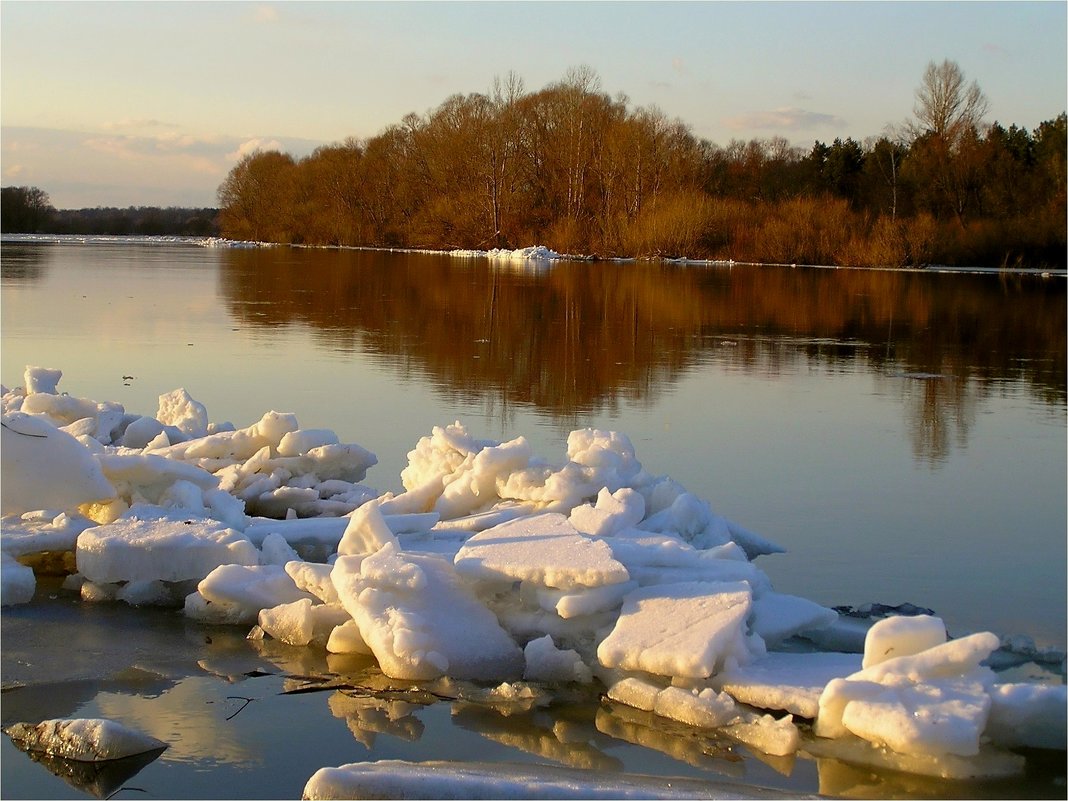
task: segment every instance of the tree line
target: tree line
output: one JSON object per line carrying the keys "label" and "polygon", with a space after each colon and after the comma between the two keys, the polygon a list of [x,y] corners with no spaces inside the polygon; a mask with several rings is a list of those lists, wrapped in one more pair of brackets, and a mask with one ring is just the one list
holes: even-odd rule
{"label": "tree line", "polygon": [[424,115],[410,114],[372,138],[327,144],[301,160],[279,151],[249,153],[232,169],[218,191],[222,235],[233,238],[285,243],[443,249],[513,247],[543,244],[560,252],[604,256],[681,256],[742,261],[876,265],[958,264],[1064,266],[1066,258],[1066,117],[1063,113],[1030,131],[1015,125],[983,124],[987,101],[975,82],[968,84],[956,63],[929,64],[916,93],[915,119],[900,129],[859,142],[847,137],[801,150],[782,138],[733,140],[725,148],[695,136],[689,126],[654,107],[631,108],[627,96],[603,93],[596,73],[587,67],[569,69],[564,79],[529,93],[514,74],[495,81],[489,93],[455,94]]}
{"label": "tree line", "polygon": [[219,236],[218,209],[211,208],[151,207],[101,207],[70,210],[58,210],[53,207],[47,192],[37,187],[20,186],[0,188],[0,233],[68,234],[73,235]]}

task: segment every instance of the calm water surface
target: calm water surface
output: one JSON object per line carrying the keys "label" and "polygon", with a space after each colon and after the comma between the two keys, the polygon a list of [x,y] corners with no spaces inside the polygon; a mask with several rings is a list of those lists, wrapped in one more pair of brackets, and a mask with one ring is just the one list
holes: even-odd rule
{"label": "calm water surface", "polygon": [[[525,435],[541,457],[562,462],[569,430],[589,426],[626,432],[648,471],[672,476],[728,517],[784,546],[789,553],[759,559],[777,589],[831,605],[912,602],[941,614],[953,635],[979,630],[1031,635],[1041,645],[1066,647],[1066,295],[1064,278],[774,268],[563,262],[550,267],[421,254],[287,249],[236,250],[153,244],[3,244],[1,381],[20,386],[26,364],[62,368],[60,389],[76,396],[119,401],[132,413],[156,413],[158,395],[182,386],[207,407],[211,419],[246,427],[268,410],[294,412],[304,427],[324,427],[375,452],[380,460],[364,482],[381,490],[398,490],[407,452],[434,426],[461,420],[475,436],[503,440]],[[551,760],[552,719],[529,718],[516,733],[477,710],[451,714],[440,705],[412,710],[414,723],[381,733],[368,757],[341,715],[318,694],[301,695],[300,713],[324,718],[306,725],[337,738],[337,749],[307,748],[295,787],[280,787],[258,763],[275,759],[276,741],[257,742],[252,721],[279,702],[251,704],[227,724],[202,724],[215,737],[241,730],[236,747],[252,751],[219,763],[248,776],[249,796],[296,795],[315,768],[365,758],[441,759],[441,728],[463,729],[458,750],[512,761]],[[570,713],[596,753],[638,772],[697,774],[812,791],[847,792],[849,780],[810,760],[770,768],[754,758],[685,759],[678,744],[639,747],[600,732],[597,708],[573,706]],[[254,694],[172,666],[171,683],[144,698],[126,686],[111,694],[94,685],[57,715],[188,698],[215,712]],[[18,675],[11,651],[14,628],[68,609],[60,600],[4,612],[4,679]],[[874,794],[946,795],[947,788],[902,790],[879,781]],[[201,647],[203,631],[175,619],[173,636]],[[169,751],[131,783],[182,762]],[[286,699],[262,677],[256,696]],[[13,788],[5,749],[4,796],[25,794]],[[203,794],[188,770],[182,796]],[[5,723],[15,699],[24,689],[4,694]],[[50,778],[38,778],[27,793],[45,793]],[[85,681],[103,681],[85,661]],[[232,649],[249,651],[239,631]],[[91,611],[84,624],[104,632]],[[417,742],[437,744],[420,757]]]}

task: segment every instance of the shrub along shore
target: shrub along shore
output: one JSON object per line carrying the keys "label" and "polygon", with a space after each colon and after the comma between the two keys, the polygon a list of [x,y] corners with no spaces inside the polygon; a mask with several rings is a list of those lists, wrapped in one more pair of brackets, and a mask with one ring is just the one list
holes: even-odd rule
{"label": "shrub along shore", "polygon": [[[1034,131],[980,122],[986,101],[974,83],[968,88],[955,64],[930,65],[917,92],[917,120],[893,136],[817,143],[807,152],[780,139],[733,141],[724,148],[696,137],[687,125],[653,108],[630,108],[626,96],[609,97],[591,70],[572,69],[564,80],[528,94],[516,78],[496,82],[490,94],[453,95],[424,115],[410,114],[375,137],[327,145],[301,160],[277,151],[250,153],[235,166],[219,189],[221,233],[229,238],[299,244],[444,249],[515,248],[537,243],[556,251],[607,257],[683,257],[757,262],[877,266],[940,265],[1052,268],[1066,264],[1066,114],[1041,124]],[[950,109],[938,104],[955,90],[958,96]]]}

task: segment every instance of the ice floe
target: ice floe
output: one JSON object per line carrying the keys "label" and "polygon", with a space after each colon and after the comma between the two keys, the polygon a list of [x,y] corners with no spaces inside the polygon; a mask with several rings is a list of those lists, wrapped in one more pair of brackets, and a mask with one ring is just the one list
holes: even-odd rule
{"label": "ice floe", "polygon": [[17,723],[5,728],[5,733],[24,750],[40,752],[70,760],[85,762],[98,762],[118,759],[164,748],[166,744],[154,738],[107,719],[92,718],[88,719],[53,719],[34,724],[26,723]]}
{"label": "ice floe", "polygon": [[[647,472],[624,433],[587,429],[573,431],[558,463],[538,456],[523,436],[504,442],[476,438],[459,422],[434,429],[409,452],[400,493],[380,493],[363,483],[377,457],[329,430],[301,427],[294,414],[270,411],[246,428],[211,421],[205,407],[181,389],[165,393],[154,415],[134,415],[118,404],[59,395],[60,370],[27,367],[24,386],[3,393],[3,605],[32,602],[36,571],[73,572],[65,584],[87,600],[172,605],[201,623],[250,626],[250,638],[336,654],[372,655],[385,676],[408,681],[477,680],[518,694],[517,687],[602,689],[615,708],[703,730],[715,730],[771,758],[789,757],[801,748],[859,764],[954,777],[1008,775],[1023,769],[1014,748],[1065,748],[1065,685],[998,682],[989,664],[1007,648],[989,631],[950,640],[943,621],[918,609],[875,621],[838,613],[802,597],[779,593],[754,560],[782,548],[724,518],[675,479]],[[309,781],[309,794],[351,793],[352,781],[399,781],[346,766]],[[604,720],[605,728],[638,739],[647,723]],[[619,797],[620,784],[574,785]],[[490,781],[484,792],[521,792]]]}

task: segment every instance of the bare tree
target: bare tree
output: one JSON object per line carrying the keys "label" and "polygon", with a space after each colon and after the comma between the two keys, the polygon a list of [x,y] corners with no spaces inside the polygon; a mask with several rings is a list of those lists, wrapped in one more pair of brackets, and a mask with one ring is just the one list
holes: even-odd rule
{"label": "bare tree", "polygon": [[920,192],[921,199],[926,195],[928,204],[933,208],[949,209],[963,228],[976,205],[980,180],[976,150],[980,139],[980,125],[988,107],[988,101],[976,82],[967,85],[963,73],[955,62],[944,60],[940,65],[930,62],[925,70],[920,87],[916,91],[915,122],[909,126],[913,138],[910,157],[912,171],[925,189]]}
{"label": "bare tree", "polygon": [[979,127],[988,109],[988,100],[975,81],[966,84],[964,74],[955,62],[944,60],[940,65],[930,62],[925,70],[920,87],[916,91],[916,104],[913,111],[917,121],[911,125],[913,136],[932,134],[945,141],[951,148],[969,131]]}

